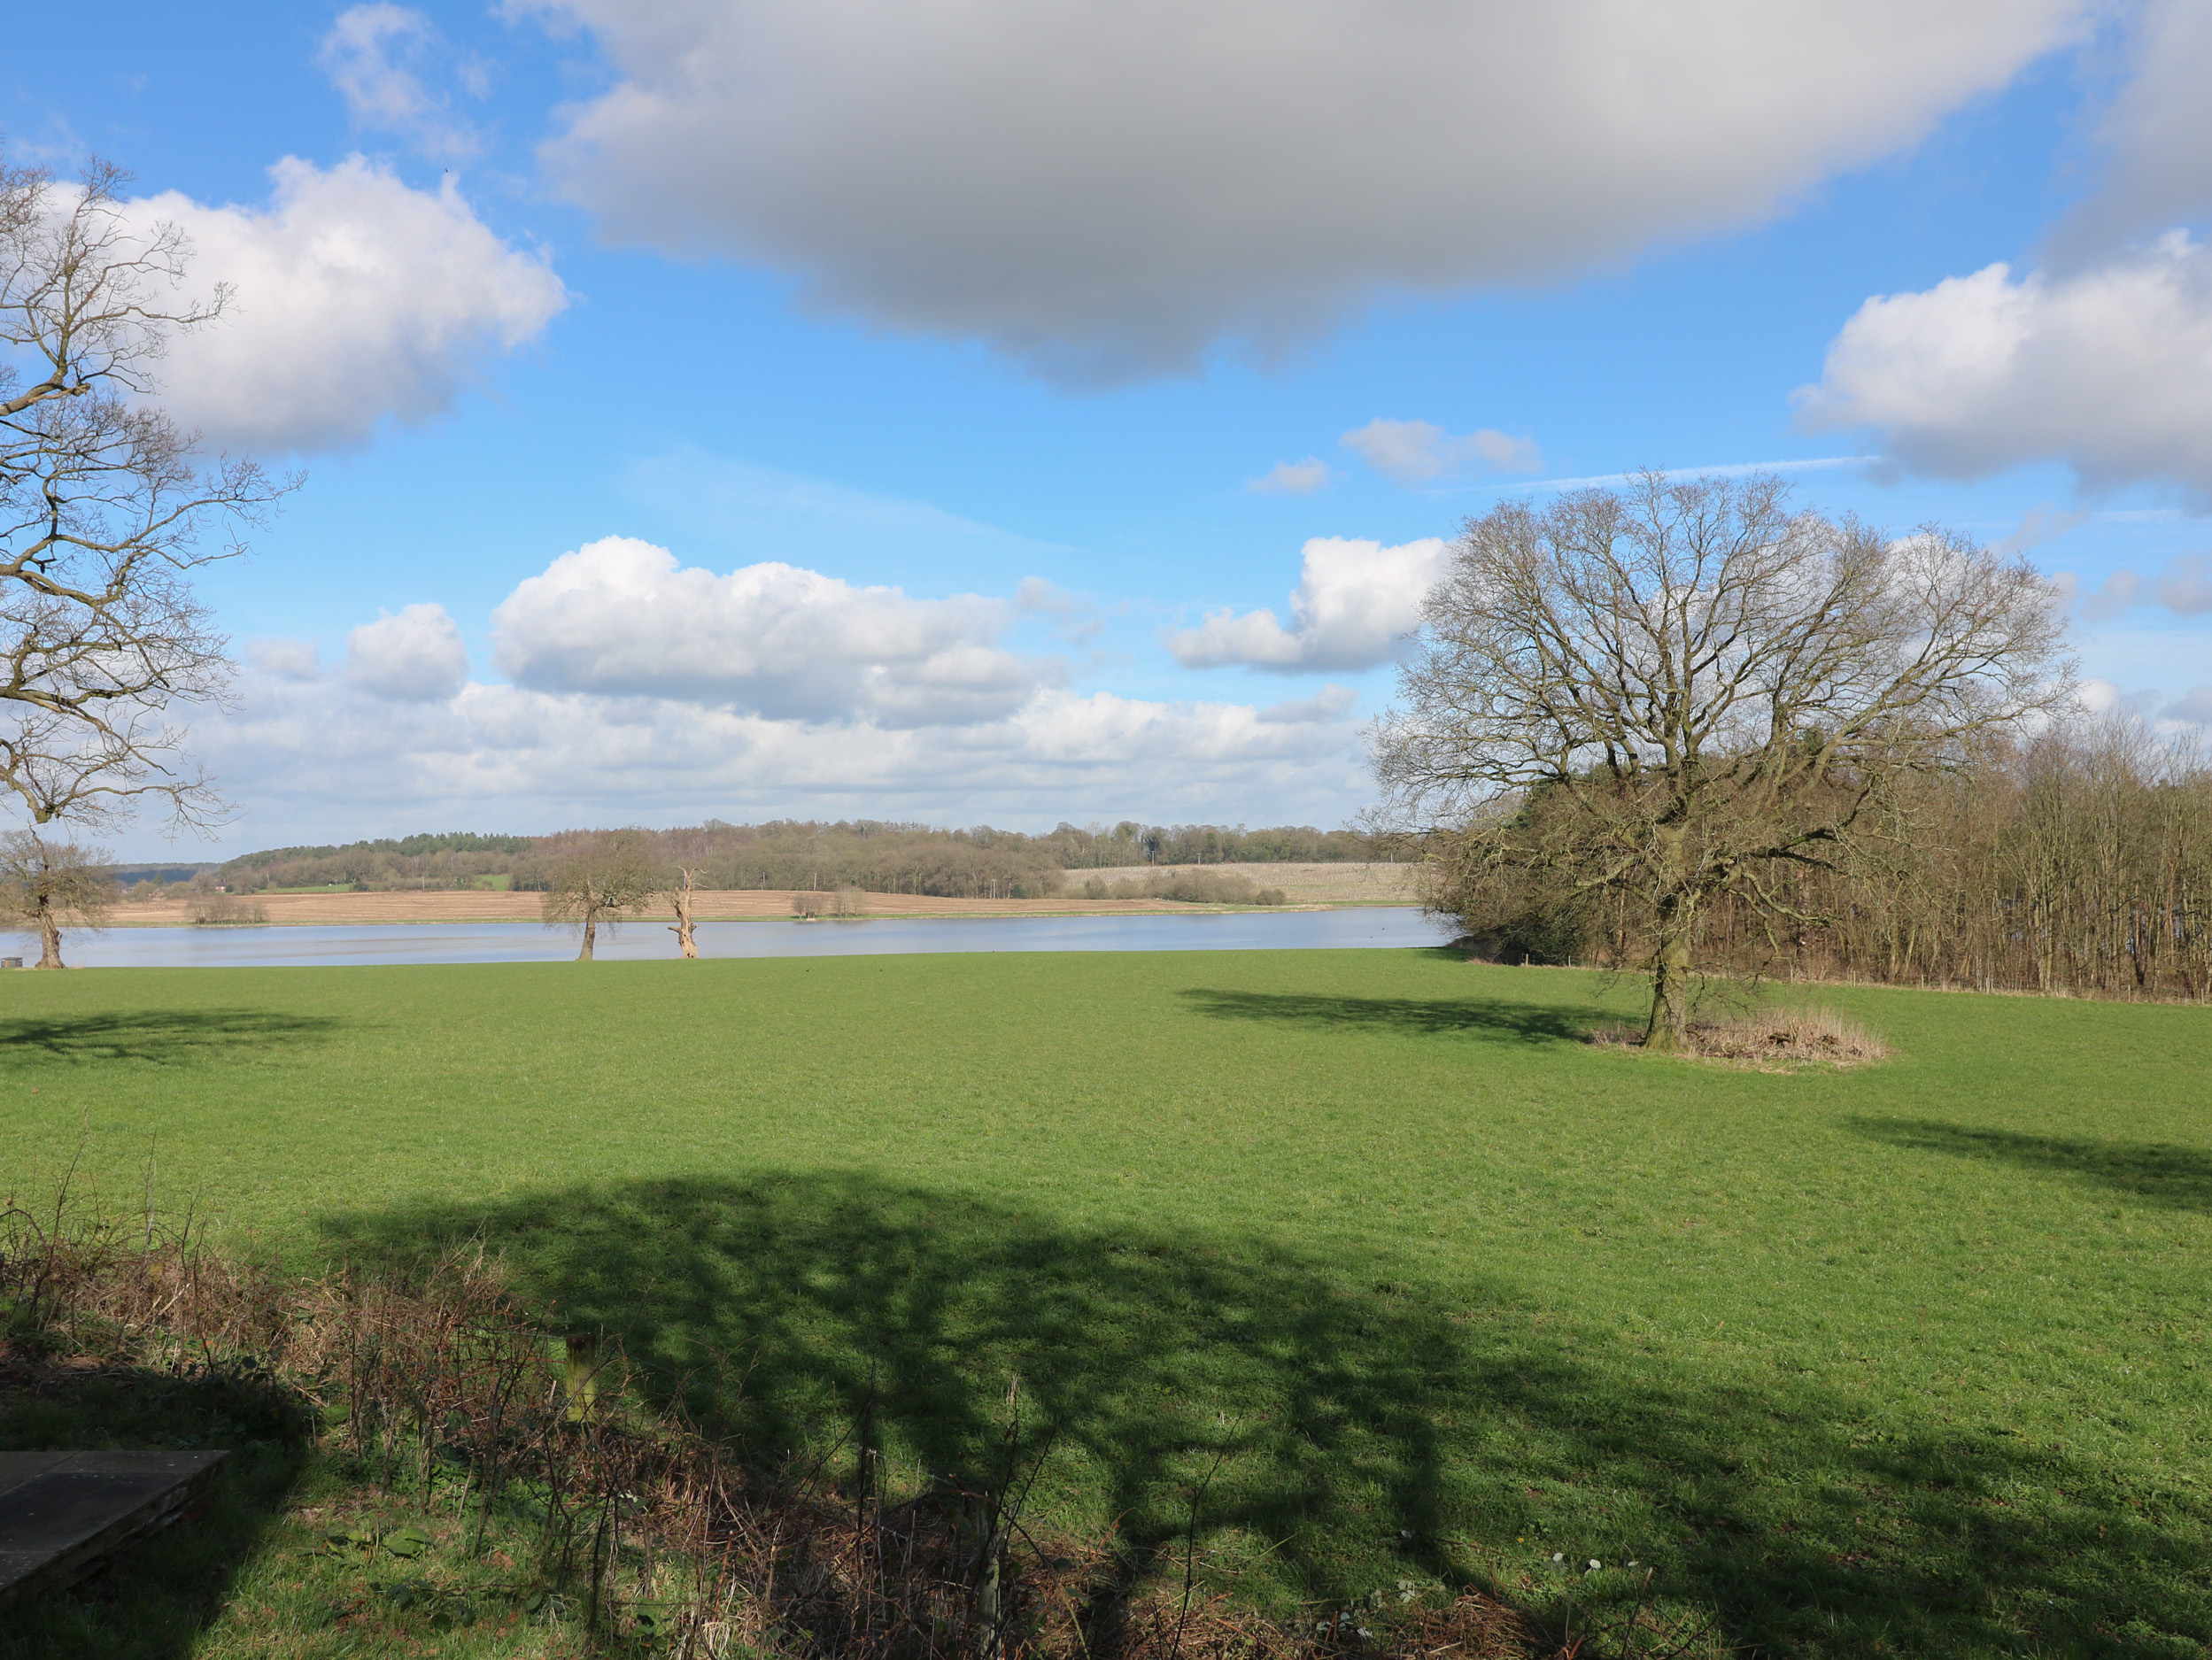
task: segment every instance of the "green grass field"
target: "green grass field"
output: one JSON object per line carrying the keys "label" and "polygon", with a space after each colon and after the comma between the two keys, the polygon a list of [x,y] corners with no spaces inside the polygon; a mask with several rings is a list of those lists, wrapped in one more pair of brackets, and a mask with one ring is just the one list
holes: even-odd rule
{"label": "green grass field", "polygon": [[38,1192],[78,1147],[104,1202],[135,1208],[152,1159],[156,1199],[298,1262],[404,1260],[480,1236],[569,1322],[608,1327],[671,1377],[725,1355],[745,1385],[701,1400],[764,1455],[861,1439],[907,1475],[983,1468],[1018,1372],[1032,1425],[1058,1427],[1043,1483],[1051,1517],[1152,1545],[1176,1537],[1210,1467],[1197,1525],[1208,1577],[1274,1610],[1332,1605],[1399,1581],[1488,1579],[1535,1608],[1618,1603],[1645,1563],[1674,1604],[1717,1610],[1732,1641],[1775,1655],[2201,1654],[2211,1637],[2212,1010],[1838,989],[1818,995],[1884,1034],[1899,1058],[1857,1072],[1753,1073],[1586,1046],[1577,1034],[1636,1008],[1637,986],[1576,972],[1481,968],[1425,952],[1280,952],[10,975],[0,982],[0,1154],[22,1192]]}

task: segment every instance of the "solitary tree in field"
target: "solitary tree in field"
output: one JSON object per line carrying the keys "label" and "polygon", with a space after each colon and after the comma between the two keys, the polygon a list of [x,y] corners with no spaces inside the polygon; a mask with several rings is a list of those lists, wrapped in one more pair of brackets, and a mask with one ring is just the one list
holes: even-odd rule
{"label": "solitary tree in field", "polygon": [[697,960],[698,953],[694,938],[695,923],[692,912],[696,871],[688,868],[680,869],[681,887],[669,889],[668,896],[672,903],[677,919],[669,930],[677,934],[681,957],[686,960]]}
{"label": "solitary tree in field", "polygon": [[577,929],[582,938],[577,961],[592,961],[598,931],[603,926],[612,934],[624,915],[641,910],[664,890],[664,880],[642,838],[631,832],[617,831],[592,836],[573,848],[553,869],[541,908],[546,927],[567,926]]}
{"label": "solitary tree in field", "polygon": [[250,460],[198,465],[193,435],[181,431],[154,401],[157,367],[174,333],[217,323],[229,298],[220,286],[197,302],[182,294],[191,248],[175,226],[131,224],[117,195],[128,175],[97,163],[75,183],[59,183],[41,170],[0,167],[0,781],[35,824],[110,822],[151,803],[178,826],[202,827],[222,810],[207,777],[185,754],[175,708],[220,702],[230,681],[224,641],[188,586],[194,567],[242,552],[236,532],[257,521],[293,482],[273,483]]}
{"label": "solitary tree in field", "polygon": [[2026,565],[1933,529],[1895,541],[1854,521],[1788,512],[1783,483],[1770,476],[1675,483],[1649,473],[1633,486],[1501,506],[1466,524],[1400,673],[1401,705],[1376,725],[1372,747],[1389,822],[1439,831],[1466,866],[1542,876],[1566,895],[1609,896],[1634,910],[1648,940],[1652,993],[1645,1044],[1660,1051],[1684,1046],[1693,941],[1704,906],[1722,891],[1740,892],[1769,916],[1802,922],[1778,877],[1795,866],[1829,866],[1863,832],[1868,803],[1905,774],[1961,765],[1984,740],[2058,706],[2071,694],[2053,587]]}
{"label": "solitary tree in field", "polygon": [[0,908],[15,925],[39,935],[42,949],[38,969],[62,969],[60,929],[64,923],[97,928],[104,923],[116,893],[104,850],[85,847],[67,840],[45,838],[29,830],[0,834]]}

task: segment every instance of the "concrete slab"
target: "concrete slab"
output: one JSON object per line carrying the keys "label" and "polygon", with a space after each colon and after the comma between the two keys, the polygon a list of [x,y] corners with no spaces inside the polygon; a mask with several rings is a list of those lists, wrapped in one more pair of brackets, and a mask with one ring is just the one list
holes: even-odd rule
{"label": "concrete slab", "polygon": [[202,1494],[228,1451],[177,1453],[38,1451],[0,1453],[0,1602],[27,1592],[56,1589],[84,1575],[104,1556],[177,1520]]}

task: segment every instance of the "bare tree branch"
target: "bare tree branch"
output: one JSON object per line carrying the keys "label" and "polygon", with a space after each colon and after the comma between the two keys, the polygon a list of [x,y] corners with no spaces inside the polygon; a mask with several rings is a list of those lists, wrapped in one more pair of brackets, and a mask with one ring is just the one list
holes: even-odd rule
{"label": "bare tree branch", "polygon": [[170,828],[205,829],[226,810],[204,773],[183,754],[186,730],[169,717],[177,706],[220,706],[231,683],[226,642],[184,580],[193,567],[244,552],[241,539],[299,480],[269,478],[253,460],[224,458],[205,469],[195,460],[196,440],[150,399],[159,391],[155,370],[174,333],[218,324],[230,300],[221,285],[197,300],[183,291],[193,250],[175,225],[134,226],[118,196],[128,175],[97,161],[71,186],[39,170],[0,167],[0,779],[35,823],[114,822],[151,804],[165,808]]}

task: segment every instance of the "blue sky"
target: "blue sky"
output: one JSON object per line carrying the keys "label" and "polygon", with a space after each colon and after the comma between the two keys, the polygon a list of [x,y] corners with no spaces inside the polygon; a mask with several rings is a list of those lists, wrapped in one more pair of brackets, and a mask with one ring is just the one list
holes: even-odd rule
{"label": "blue sky", "polygon": [[[2212,197],[2212,26],[2202,5],[1962,0],[1949,4],[1348,4],[880,6],[848,0],[519,0],[506,6],[120,6],[97,53],[53,7],[21,21],[0,91],[9,157],[66,170],[95,152],[133,168],[145,217],[181,221],[238,302],[225,328],[173,354],[167,396],[210,439],[308,472],[278,521],[202,583],[244,660],[238,707],[194,728],[240,810],[220,850],[414,830],[863,815],[1043,829],[1060,818],[1339,823],[1368,799],[1360,730],[1390,699],[1392,641],[1459,521],[1502,497],[1644,466],[1788,467],[1802,503],[1906,529],[1930,520],[2021,548],[2069,586],[2091,695],[2184,735],[2212,722],[2212,262],[2199,241]],[[118,839],[128,853],[173,855],[149,826]]]}

